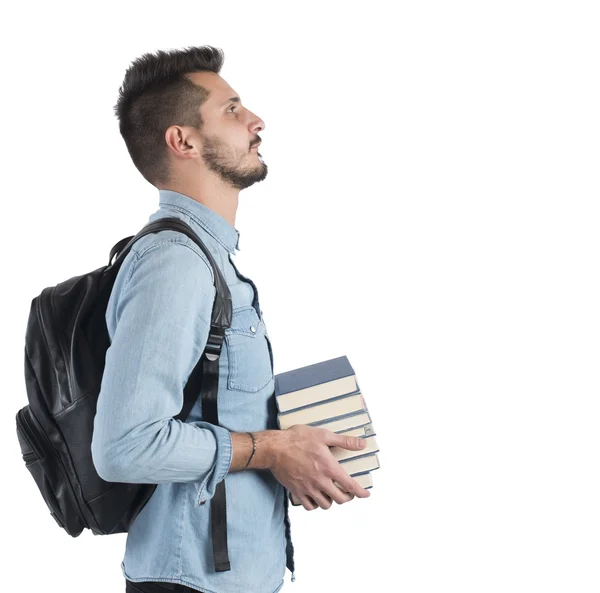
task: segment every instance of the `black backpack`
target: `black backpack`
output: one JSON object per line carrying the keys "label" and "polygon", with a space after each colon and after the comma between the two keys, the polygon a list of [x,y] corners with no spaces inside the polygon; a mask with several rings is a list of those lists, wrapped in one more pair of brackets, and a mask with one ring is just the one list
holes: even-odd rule
{"label": "black backpack", "polygon": [[[33,477],[54,519],[70,536],[77,537],[86,528],[99,535],[127,532],[130,525],[155,491],[157,485],[108,482],[99,477],[92,460],[91,447],[94,417],[110,339],[105,319],[109,297],[122,262],[136,240],[148,234],[166,230],[180,231],[194,240],[208,258],[214,273],[216,293],[211,319],[211,327],[205,349],[190,375],[184,389],[184,403],[181,411],[175,418],[185,421],[201,390],[203,419],[218,426],[217,400],[220,356],[225,330],[231,326],[232,308],[230,291],[213,257],[193,229],[179,218],[168,217],[147,224],[137,235],[122,239],[111,249],[108,265],[45,289],[32,300],[25,338],[25,375],[28,404],[16,414],[17,435],[26,467]],[[230,570],[227,546],[225,480],[219,484],[211,501],[211,528],[216,572]]]}

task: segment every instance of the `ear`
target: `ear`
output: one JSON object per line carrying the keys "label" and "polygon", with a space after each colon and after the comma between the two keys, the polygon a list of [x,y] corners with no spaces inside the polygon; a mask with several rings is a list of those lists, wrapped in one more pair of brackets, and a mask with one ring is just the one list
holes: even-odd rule
{"label": "ear", "polygon": [[168,148],[178,157],[183,158],[197,157],[200,153],[202,147],[200,138],[192,133],[192,129],[186,126],[172,125],[165,132],[165,142]]}

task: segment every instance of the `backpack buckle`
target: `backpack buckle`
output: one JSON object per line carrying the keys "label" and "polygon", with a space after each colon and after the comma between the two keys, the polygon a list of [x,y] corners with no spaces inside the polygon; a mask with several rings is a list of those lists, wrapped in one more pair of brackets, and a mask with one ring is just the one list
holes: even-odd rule
{"label": "backpack buckle", "polygon": [[211,326],[205,349],[204,354],[208,360],[213,361],[218,360],[221,352],[224,335],[224,329],[220,327]]}

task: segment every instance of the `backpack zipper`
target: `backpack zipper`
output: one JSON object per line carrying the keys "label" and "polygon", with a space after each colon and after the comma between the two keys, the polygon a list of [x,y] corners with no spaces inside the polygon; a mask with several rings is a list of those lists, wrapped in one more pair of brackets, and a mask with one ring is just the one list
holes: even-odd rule
{"label": "backpack zipper", "polygon": [[[46,334],[46,329],[43,321],[41,305],[41,296],[36,299],[36,310],[39,324],[42,331],[41,332],[48,352],[50,352],[51,348],[50,340],[47,333]],[[51,365],[56,379],[56,383],[60,396],[61,402],[64,406],[65,402],[63,401],[62,392],[60,388],[60,381],[58,376],[58,372],[53,364]],[[61,354],[62,356],[62,349]]]}

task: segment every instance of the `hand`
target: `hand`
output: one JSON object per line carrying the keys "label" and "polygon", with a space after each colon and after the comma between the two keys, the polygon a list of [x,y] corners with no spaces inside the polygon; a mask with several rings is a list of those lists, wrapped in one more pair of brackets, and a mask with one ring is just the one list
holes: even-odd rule
{"label": "hand", "polygon": [[326,429],[299,424],[279,432],[272,445],[272,461],[269,468],[277,480],[289,490],[305,509],[312,510],[318,507],[329,509],[334,501],[339,504],[350,501],[356,496],[363,498],[370,497],[370,492],[349,476],[331,453],[329,447],[337,446],[350,450],[359,451],[363,449],[364,439],[338,434]]}

